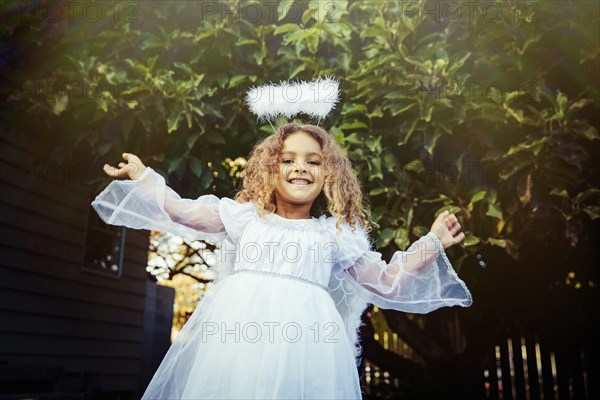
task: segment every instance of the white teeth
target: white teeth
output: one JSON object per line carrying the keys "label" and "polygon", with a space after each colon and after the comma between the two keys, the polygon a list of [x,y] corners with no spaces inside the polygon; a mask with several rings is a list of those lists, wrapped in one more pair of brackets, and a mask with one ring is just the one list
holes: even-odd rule
{"label": "white teeth", "polygon": [[293,184],[303,185],[307,185],[309,182],[306,181],[301,179],[294,179],[290,181]]}

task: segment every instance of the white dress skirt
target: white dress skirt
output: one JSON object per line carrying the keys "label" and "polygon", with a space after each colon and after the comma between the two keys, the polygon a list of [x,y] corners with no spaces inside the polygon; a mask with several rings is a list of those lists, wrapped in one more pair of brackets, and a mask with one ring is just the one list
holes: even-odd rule
{"label": "white dress skirt", "polygon": [[220,275],[214,286],[203,296],[194,312],[175,339],[145,391],[142,400],[209,399],[362,399],[357,368],[361,350],[358,332],[362,312],[370,302],[382,308],[414,313],[426,313],[445,306],[470,306],[472,301],[470,292],[454,271],[437,237],[431,232],[414,242],[406,251],[396,251],[389,264],[374,250],[367,232],[358,224],[355,231],[345,222],[337,232],[335,216],[295,220],[272,214],[260,217],[253,202],[239,203],[230,198],[204,194],[197,199],[183,199],[165,183],[164,177],[148,167],[138,180],[113,181],[91,202],[95,210],[107,224],[167,232],[195,240],[205,240],[219,244],[216,269]]}

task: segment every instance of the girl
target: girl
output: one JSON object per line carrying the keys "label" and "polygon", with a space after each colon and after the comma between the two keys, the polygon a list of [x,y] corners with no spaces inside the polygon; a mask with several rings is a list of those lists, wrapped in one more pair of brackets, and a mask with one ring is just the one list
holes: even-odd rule
{"label": "girl", "polygon": [[164,231],[194,239],[221,243],[218,254],[219,280],[202,298],[193,314],[172,344],[146,390],[143,399],[234,399],[238,398],[362,399],[356,363],[360,361],[359,329],[361,313],[369,303],[385,308],[414,313],[426,313],[444,306],[469,306],[472,302],[470,292],[453,270],[444,249],[463,241],[464,235],[455,215],[444,212],[435,219],[428,234],[413,243],[407,251],[396,251],[388,265],[374,249],[368,233],[373,222],[364,201],[359,182],[344,151],[326,131],[314,125],[287,124],[255,145],[244,168],[243,187],[233,199],[206,194],[194,200],[181,198],[165,184],[165,179],[133,154],[125,153],[117,168],[105,164],[104,171],[112,177],[128,177],[133,180],[114,180],[91,204],[105,223],[139,229]]}

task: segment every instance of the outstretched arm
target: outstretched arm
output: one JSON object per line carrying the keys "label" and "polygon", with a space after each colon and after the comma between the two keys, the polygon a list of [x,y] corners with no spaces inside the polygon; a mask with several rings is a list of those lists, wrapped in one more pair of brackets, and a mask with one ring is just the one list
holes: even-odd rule
{"label": "outstretched arm", "polygon": [[396,252],[392,261],[386,268],[382,278],[389,287],[393,285],[395,280],[401,279],[401,274],[419,274],[421,269],[431,266],[441,255],[445,256],[444,249],[461,242],[465,237],[463,232],[459,232],[461,227],[455,215],[446,210],[439,215],[433,223],[430,232],[413,244],[405,252]]}
{"label": "outstretched arm", "polygon": [[[388,265],[382,258],[381,252],[367,251],[348,267],[342,268],[339,264],[332,274],[331,287],[343,287],[347,296],[357,291],[365,301],[384,309],[393,309],[406,312],[419,313],[426,313],[441,307],[454,305],[467,306],[472,305],[472,297],[464,282],[458,277],[443,249],[464,240],[464,234],[458,233],[460,226],[454,214],[441,213],[434,223],[430,232],[416,241],[405,251],[396,251]],[[440,238],[435,232],[439,232]]]}
{"label": "outstretched arm", "polygon": [[[427,274],[427,270],[432,268],[437,260],[442,257],[442,247],[434,233],[430,232],[415,242],[405,251],[399,251],[395,252],[389,264],[382,259],[381,253],[374,251],[368,251],[356,261],[354,265],[345,270],[353,279],[372,292],[384,297],[388,296],[401,285],[406,285],[412,280]],[[452,266],[444,266],[447,268]]]}
{"label": "outstretched arm", "polygon": [[92,205],[103,221],[109,224],[129,227],[135,229],[143,229],[167,232],[197,240],[204,240],[216,242],[222,241],[226,235],[225,228],[220,216],[219,207],[220,199],[212,194],[204,195],[194,200],[181,198],[174,190],[167,186],[164,178],[150,167],[144,166],[134,154],[124,153],[123,158],[129,161],[129,164],[119,163],[119,169],[105,165],[104,169],[106,173],[114,177],[130,177],[132,180],[114,180],[93,200]]}

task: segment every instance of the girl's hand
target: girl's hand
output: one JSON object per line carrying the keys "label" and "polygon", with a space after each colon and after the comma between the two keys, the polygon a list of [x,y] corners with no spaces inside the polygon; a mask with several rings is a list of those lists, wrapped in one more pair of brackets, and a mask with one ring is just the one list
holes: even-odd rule
{"label": "girl's hand", "polygon": [[460,231],[461,227],[455,215],[446,210],[439,215],[433,223],[430,231],[435,234],[443,245],[444,249],[461,242],[465,238],[465,234],[463,232],[457,233]]}
{"label": "girl's hand", "polygon": [[127,162],[127,164],[122,162],[118,163],[118,168],[105,164],[103,167],[104,172],[108,175],[114,178],[122,178],[127,177],[133,180],[135,180],[142,175],[146,168],[146,167],[136,155],[131,153],[123,153],[122,156]]}

